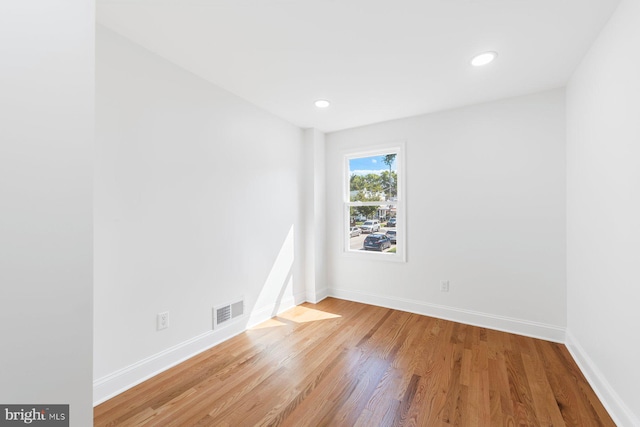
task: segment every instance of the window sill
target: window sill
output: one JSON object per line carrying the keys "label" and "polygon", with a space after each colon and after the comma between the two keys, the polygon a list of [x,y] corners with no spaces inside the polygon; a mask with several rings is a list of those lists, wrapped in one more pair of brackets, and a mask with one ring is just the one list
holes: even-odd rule
{"label": "window sill", "polygon": [[342,256],[347,258],[367,260],[379,262],[380,261],[402,263],[406,263],[406,257],[403,253],[398,253],[392,254],[374,251],[354,250],[342,250]]}

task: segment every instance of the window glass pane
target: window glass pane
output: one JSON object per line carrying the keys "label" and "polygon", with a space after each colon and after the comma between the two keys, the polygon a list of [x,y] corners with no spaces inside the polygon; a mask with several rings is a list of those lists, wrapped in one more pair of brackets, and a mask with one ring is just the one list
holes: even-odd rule
{"label": "window glass pane", "polygon": [[349,159],[350,193],[350,201],[374,202],[383,201],[397,201],[397,176],[396,153],[388,153],[390,154]]}
{"label": "window glass pane", "polygon": [[[396,253],[396,237],[395,220],[381,221],[376,218],[383,212],[388,211],[388,207],[385,204],[380,206],[354,207],[349,207],[349,225],[348,229],[349,243],[349,249],[353,251],[379,251],[385,253]],[[364,207],[373,214],[365,215],[361,213]]]}

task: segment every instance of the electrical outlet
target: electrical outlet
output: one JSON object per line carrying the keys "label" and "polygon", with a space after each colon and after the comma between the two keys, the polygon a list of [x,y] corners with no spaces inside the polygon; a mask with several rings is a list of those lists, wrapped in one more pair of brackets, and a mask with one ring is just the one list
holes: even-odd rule
{"label": "electrical outlet", "polygon": [[165,312],[157,314],[157,330],[161,330],[165,329],[169,327],[169,312]]}
{"label": "electrical outlet", "polygon": [[440,291],[443,292],[449,292],[449,281],[447,280],[445,281],[441,281],[440,286]]}

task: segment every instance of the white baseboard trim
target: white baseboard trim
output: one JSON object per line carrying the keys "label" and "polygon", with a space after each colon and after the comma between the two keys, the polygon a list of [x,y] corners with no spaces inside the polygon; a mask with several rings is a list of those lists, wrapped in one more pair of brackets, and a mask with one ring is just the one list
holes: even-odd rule
{"label": "white baseboard trim", "polygon": [[626,405],[606,379],[606,378],[580,344],[570,330],[566,330],[566,346],[590,385],[613,419],[617,426],[624,427],[640,426],[640,421]]}
{"label": "white baseboard trim", "polygon": [[329,292],[328,288],[324,288],[322,289],[316,290],[312,295],[308,296],[307,301],[311,303],[316,304],[323,300],[327,298],[329,294]]}
{"label": "white baseboard trim", "polygon": [[160,373],[200,353],[245,331],[245,322],[239,321],[217,331],[209,331],[137,362],[94,381],[93,386],[93,394],[94,406],[102,403]]}
{"label": "white baseboard trim", "polygon": [[293,299],[294,306],[300,305],[301,304],[307,301],[307,295],[306,291],[301,291],[303,292],[298,292],[294,294]]}
{"label": "white baseboard trim", "polygon": [[254,311],[247,317],[239,318],[229,325],[217,330],[209,331],[169,348],[96,380],[93,383],[93,402],[94,406],[102,403],[160,373],[189,359],[200,353],[209,349],[282,312],[295,306],[297,301],[303,302],[305,298],[304,292],[282,300],[277,306],[268,306]]}
{"label": "white baseboard trim", "polygon": [[546,340],[561,343],[565,343],[565,328],[558,326],[469,310],[412,300],[336,288],[329,288],[328,295],[337,298],[395,309],[457,322]]}

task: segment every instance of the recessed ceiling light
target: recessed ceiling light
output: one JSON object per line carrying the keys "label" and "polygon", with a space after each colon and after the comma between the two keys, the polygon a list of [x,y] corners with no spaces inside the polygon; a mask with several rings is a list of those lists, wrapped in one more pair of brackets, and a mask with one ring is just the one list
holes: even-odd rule
{"label": "recessed ceiling light", "polygon": [[471,61],[472,65],[477,67],[486,65],[493,61],[497,56],[496,52],[491,51],[489,52],[485,52],[475,56]]}
{"label": "recessed ceiling light", "polygon": [[327,100],[321,99],[315,101],[315,106],[318,108],[326,108],[330,106],[330,102]]}

